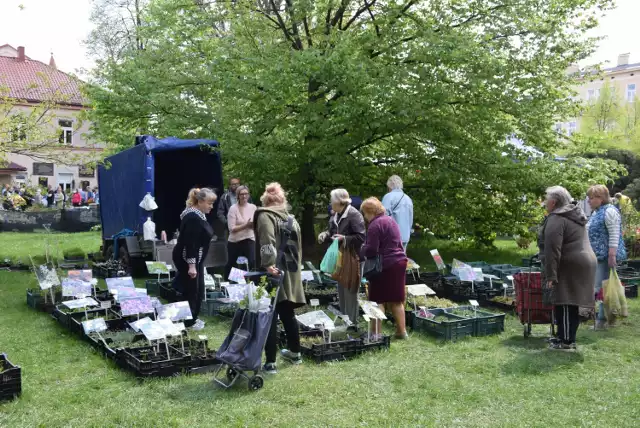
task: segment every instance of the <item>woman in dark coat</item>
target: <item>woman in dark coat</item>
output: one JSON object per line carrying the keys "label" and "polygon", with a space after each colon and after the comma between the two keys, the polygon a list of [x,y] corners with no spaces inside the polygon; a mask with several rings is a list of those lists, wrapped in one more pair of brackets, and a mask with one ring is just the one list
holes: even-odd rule
{"label": "woman in dark coat", "polygon": [[[396,320],[396,338],[403,339],[407,337],[404,303],[406,298],[405,292],[407,259],[402,241],[400,229],[398,225],[392,217],[386,215],[386,209],[377,198],[369,198],[363,202],[361,209],[365,219],[369,224],[365,243],[360,252],[361,258],[373,259],[378,256],[382,256],[382,272],[369,279],[369,299],[379,304],[382,310],[391,312]],[[377,331],[381,330],[381,321],[377,320]]]}
{"label": "woman in dark coat", "polygon": [[558,328],[558,339],[550,344],[550,348],[558,350],[576,350],[576,335],[579,324],[579,307],[593,308],[594,304],[593,286],[596,268],[596,257],[590,245],[586,228],[587,218],[579,207],[571,203],[572,199],[568,191],[562,187],[556,186],[548,189],[545,204],[548,215],[541,229],[539,243],[541,259],[544,267],[544,279],[553,290],[552,301],[554,305],[555,318]]}
{"label": "woman in dark coat", "polygon": [[[355,264],[350,271],[355,275],[350,275],[350,283],[338,281],[338,294],[340,309],[343,314],[347,315],[355,328],[357,325],[359,312],[358,293],[360,285],[360,278],[359,253],[365,238],[365,228],[363,216],[358,210],[351,205],[352,201],[346,189],[334,189],[330,195],[332,208],[335,213],[330,220],[328,231],[322,232],[318,238],[319,243],[325,243],[337,239],[340,243],[340,247],[343,254],[343,260],[348,260]],[[348,252],[350,257],[345,258],[344,252]]]}
{"label": "woman in dark coat", "polygon": [[209,248],[209,244],[213,236],[213,230],[206,217],[212,209],[217,197],[211,189],[204,188],[200,189],[192,189],[189,193],[185,209],[181,215],[181,221],[177,245],[174,247],[172,257],[177,273],[175,280],[177,289],[181,289],[190,306],[193,318],[185,322],[185,326],[198,330],[204,329],[204,322],[198,318],[199,313],[204,293],[204,262]]}

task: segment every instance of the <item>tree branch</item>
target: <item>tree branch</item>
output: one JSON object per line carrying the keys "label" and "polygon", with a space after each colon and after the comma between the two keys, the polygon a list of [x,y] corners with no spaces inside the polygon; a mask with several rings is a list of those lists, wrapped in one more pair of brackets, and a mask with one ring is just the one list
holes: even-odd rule
{"label": "tree branch", "polygon": [[363,13],[369,9],[369,7],[375,4],[377,0],[372,0],[371,3],[367,3],[367,0],[364,0],[364,6],[363,6],[357,10],[354,14],[344,26],[340,25],[340,30],[347,30],[362,14]]}

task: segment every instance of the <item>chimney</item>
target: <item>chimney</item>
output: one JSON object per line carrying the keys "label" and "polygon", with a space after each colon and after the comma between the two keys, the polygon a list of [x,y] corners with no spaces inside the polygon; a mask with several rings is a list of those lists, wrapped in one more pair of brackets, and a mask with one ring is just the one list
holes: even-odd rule
{"label": "chimney", "polygon": [[55,69],[57,68],[56,65],[53,55],[53,53],[51,53],[49,64],[49,66]]}
{"label": "chimney", "polygon": [[19,46],[18,49],[18,53],[17,60],[20,62],[24,62],[26,57],[25,56],[25,49],[23,46]]}
{"label": "chimney", "polygon": [[629,64],[630,53],[619,54],[618,59],[617,66],[625,66]]}

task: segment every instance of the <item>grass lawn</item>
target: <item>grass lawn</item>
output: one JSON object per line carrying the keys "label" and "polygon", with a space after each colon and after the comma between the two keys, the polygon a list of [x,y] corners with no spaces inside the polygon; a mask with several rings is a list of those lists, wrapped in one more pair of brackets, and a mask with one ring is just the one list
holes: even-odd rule
{"label": "grass lawn", "polygon": [[[93,351],[91,347],[65,331],[47,315],[30,310],[25,304],[25,288],[37,286],[33,275],[23,272],[0,272],[0,350],[23,368],[23,394],[20,399],[0,405],[0,427],[127,427],[296,426],[455,427],[536,427],[563,426],[634,427],[640,419],[640,333],[637,328],[640,303],[630,301],[631,317],[619,327],[605,332],[593,332],[582,326],[579,331],[580,352],[567,354],[548,351],[542,338],[523,339],[521,324],[513,317],[507,317],[506,332],[497,336],[443,344],[416,333],[408,341],[392,343],[390,352],[367,354],[353,361],[315,365],[308,361],[299,366],[279,365],[279,374],[267,377],[263,390],[249,393],[244,383],[228,392],[211,384],[210,375],[181,376],[176,378],[139,381]],[[219,319],[208,319],[206,332],[213,346],[220,344],[227,332],[228,323]],[[456,249],[440,246],[441,252],[448,262]],[[15,239],[11,234],[0,234],[0,245],[4,248],[5,236]],[[546,326],[537,326],[535,332],[541,335],[548,330]],[[472,253],[474,260],[492,260]],[[87,235],[90,245],[97,245],[95,238]],[[510,262],[521,255],[512,253]]]}

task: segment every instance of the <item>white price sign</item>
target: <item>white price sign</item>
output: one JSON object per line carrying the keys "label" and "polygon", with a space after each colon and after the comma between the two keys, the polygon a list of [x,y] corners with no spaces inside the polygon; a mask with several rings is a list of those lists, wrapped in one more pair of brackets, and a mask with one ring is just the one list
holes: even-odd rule
{"label": "white price sign", "polygon": [[414,285],[410,285],[406,286],[408,294],[415,296],[420,296],[433,295],[437,294],[432,289],[425,284],[412,284]]}
{"label": "white price sign", "polygon": [[313,307],[319,306],[319,299],[310,299],[310,305]]}
{"label": "white price sign", "polygon": [[479,307],[479,302],[478,304],[477,300],[469,300],[470,305],[474,307]]}

